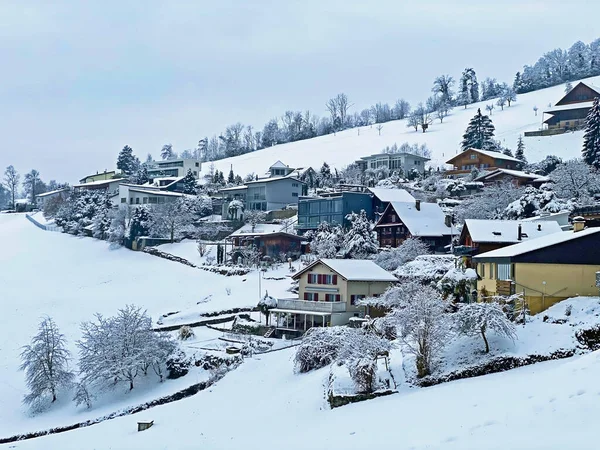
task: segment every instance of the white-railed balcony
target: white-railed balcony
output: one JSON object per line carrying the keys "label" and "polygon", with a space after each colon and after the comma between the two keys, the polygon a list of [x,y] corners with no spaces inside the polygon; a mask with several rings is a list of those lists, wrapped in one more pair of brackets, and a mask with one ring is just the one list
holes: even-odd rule
{"label": "white-railed balcony", "polygon": [[311,301],[292,299],[279,299],[277,302],[277,308],[282,309],[295,310],[303,312],[335,313],[342,312],[346,312],[346,302],[342,301],[338,302]]}

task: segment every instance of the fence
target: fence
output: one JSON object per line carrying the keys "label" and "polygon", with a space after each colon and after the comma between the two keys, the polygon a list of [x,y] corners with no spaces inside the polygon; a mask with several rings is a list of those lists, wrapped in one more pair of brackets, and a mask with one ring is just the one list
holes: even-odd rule
{"label": "fence", "polygon": [[53,224],[49,225],[45,225],[40,223],[34,219],[31,215],[27,214],[26,213],[26,218],[32,223],[39,228],[45,231],[62,232],[61,228]]}

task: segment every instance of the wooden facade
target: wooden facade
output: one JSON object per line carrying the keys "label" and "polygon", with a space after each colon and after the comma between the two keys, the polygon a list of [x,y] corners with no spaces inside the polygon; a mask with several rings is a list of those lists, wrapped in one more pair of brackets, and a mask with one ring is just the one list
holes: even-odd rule
{"label": "wooden facade", "polygon": [[573,130],[581,128],[585,124],[585,120],[591,106],[592,101],[600,95],[600,89],[582,82],[580,82],[551,108],[543,113],[552,116],[544,121],[549,129]]}
{"label": "wooden facade", "polygon": [[446,164],[451,164],[454,168],[446,171],[446,175],[465,175],[470,173],[474,168],[481,170],[492,171],[499,168],[513,170],[518,170],[522,163],[515,158],[513,158],[498,152],[484,151],[472,148],[466,150],[447,161]]}
{"label": "wooden facade", "polygon": [[484,183],[484,185],[490,185],[496,183],[509,182],[517,187],[526,186],[532,186],[538,188],[543,184],[550,181],[547,177],[540,176],[514,170],[504,171],[501,168],[494,171],[480,176],[474,180]]}
{"label": "wooden facade", "polygon": [[302,244],[304,237],[284,232],[273,232],[273,233],[234,235],[230,237],[234,249],[233,252],[241,247],[254,246],[260,251],[262,256],[266,256],[276,258],[285,253],[289,257],[297,257],[305,252],[305,248]]}

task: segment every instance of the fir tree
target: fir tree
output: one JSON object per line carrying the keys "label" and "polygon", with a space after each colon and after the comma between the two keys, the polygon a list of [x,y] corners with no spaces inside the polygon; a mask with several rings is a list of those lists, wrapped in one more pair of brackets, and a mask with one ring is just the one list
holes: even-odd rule
{"label": "fir tree", "polygon": [[183,187],[183,193],[186,194],[195,195],[197,192],[197,181],[191,170],[192,169],[188,169],[187,173],[183,179],[182,181]]}
{"label": "fir tree", "polygon": [[346,256],[355,259],[361,259],[377,253],[379,244],[371,228],[371,224],[368,219],[365,210],[361,210],[360,214],[353,213],[347,216],[348,220],[353,224],[344,239],[345,243],[344,252]]}
{"label": "fir tree", "polygon": [[235,176],[232,168],[230,168],[230,170],[227,181],[228,184],[234,184],[235,182]]}
{"label": "fir tree", "polygon": [[506,148],[501,152],[505,155],[513,157],[513,153],[512,152],[509,148]]}
{"label": "fir tree", "polygon": [[596,97],[594,100],[593,105],[586,118],[583,148],[583,160],[589,165],[597,169],[600,169],[600,98]]}
{"label": "fir tree", "polygon": [[149,176],[148,171],[146,165],[142,165],[136,174],[136,180],[137,184],[144,184],[149,182]]}
{"label": "fir tree", "polygon": [[221,171],[220,173],[219,171],[219,175],[218,182],[219,184],[224,185],[225,183],[224,173]]}
{"label": "fir tree", "polygon": [[517,144],[517,148],[515,154],[515,158],[519,159],[521,161],[525,164],[527,163],[527,160],[524,154],[525,147],[522,136],[519,136]]}
{"label": "fir tree", "polygon": [[149,233],[149,229],[151,217],[147,208],[142,206],[137,206],[134,210],[131,217],[129,238],[132,240],[140,236],[147,236]]}
{"label": "fir tree", "polygon": [[133,151],[131,147],[126,144],[120,152],[118,156],[116,167],[124,174],[128,176],[134,174],[136,167],[136,158],[133,154]]}
{"label": "fir tree", "polygon": [[487,115],[483,115],[480,109],[478,109],[477,113],[471,120],[465,132],[461,146],[463,151],[469,148],[474,148],[484,150],[496,150],[496,144],[493,139],[495,128],[491,120]]}
{"label": "fir tree", "polygon": [[172,144],[164,144],[161,150],[161,156],[163,160],[174,159],[176,158],[176,154],[174,153]]}

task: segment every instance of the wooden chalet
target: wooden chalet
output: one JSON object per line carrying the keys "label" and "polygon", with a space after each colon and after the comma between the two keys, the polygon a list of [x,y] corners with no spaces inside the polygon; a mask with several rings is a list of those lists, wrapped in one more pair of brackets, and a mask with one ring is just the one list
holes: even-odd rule
{"label": "wooden chalet", "polygon": [[584,82],[580,82],[562,98],[557,102],[553,108],[544,111],[544,113],[551,116],[544,121],[549,130],[562,130],[566,131],[580,128],[584,125],[587,114],[592,106],[594,98],[600,97],[600,88]]}
{"label": "wooden chalet", "polygon": [[549,178],[544,176],[525,172],[517,170],[505,169],[498,169],[488,172],[476,178],[474,181],[483,183],[487,185],[509,181],[518,187],[521,186],[530,186],[539,187],[543,184],[549,182]]}
{"label": "wooden chalet", "polygon": [[453,168],[444,172],[449,176],[461,176],[469,174],[475,168],[479,170],[492,171],[498,169],[519,170],[523,162],[515,158],[499,152],[469,148],[445,162],[453,166]]}

